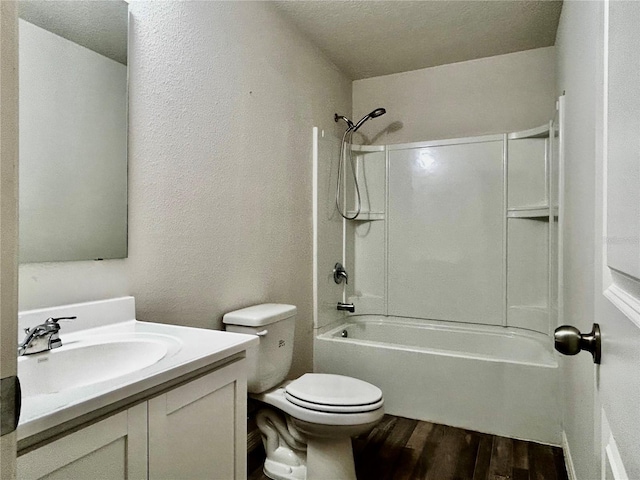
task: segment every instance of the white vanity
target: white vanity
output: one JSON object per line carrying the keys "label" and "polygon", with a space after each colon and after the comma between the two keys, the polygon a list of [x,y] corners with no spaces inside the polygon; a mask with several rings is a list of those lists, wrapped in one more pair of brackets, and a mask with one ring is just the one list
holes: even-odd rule
{"label": "white vanity", "polygon": [[19,317],[20,331],[40,324],[50,317],[77,316],[75,320],[60,324],[61,347],[41,353],[19,357],[18,374],[23,388],[21,417],[18,429],[18,478],[23,479],[156,479],[217,478],[226,480],[246,478],[246,350],[259,342],[255,336],[135,321],[134,298],[123,298],[24,312]]}

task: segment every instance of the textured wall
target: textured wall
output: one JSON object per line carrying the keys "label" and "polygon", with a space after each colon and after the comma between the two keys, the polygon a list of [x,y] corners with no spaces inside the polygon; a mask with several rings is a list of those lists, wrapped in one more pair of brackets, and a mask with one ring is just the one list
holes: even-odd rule
{"label": "textured wall", "polygon": [[[1,1],[0,6],[0,187],[0,340],[3,347],[0,351],[0,377],[4,378],[16,375],[16,345],[15,341],[17,334],[17,269],[18,237],[18,92],[18,60],[17,1]],[[16,451],[17,431],[3,435],[0,441],[0,478],[16,479]]]}
{"label": "textured wall", "polygon": [[[589,331],[594,319],[594,268],[596,227],[594,222],[596,186],[596,137],[601,134],[596,125],[596,101],[601,93],[597,76],[598,68],[598,50],[602,49],[603,35],[602,3],[597,2],[564,1],[556,43],[557,47],[558,94],[566,91],[565,191],[564,209],[565,215],[563,260],[564,276],[564,318],[559,319],[562,324],[574,325],[582,331]],[[578,479],[590,479],[600,470],[598,445],[594,445],[594,439],[599,433],[594,430],[594,369],[590,357],[563,357],[560,362],[564,393],[563,427],[567,436]]]}
{"label": "textured wall", "polygon": [[275,12],[267,2],[132,2],[133,31],[130,52],[130,214],[128,267],[139,319],[219,329],[224,312],[262,302],[294,303],[299,309],[293,374],[312,368],[312,181],[311,132],[314,125],[334,131],[333,111],[349,112],[351,104],[351,82]]}
{"label": "textured wall", "polygon": [[[0,2],[0,38],[2,47],[0,51],[0,271],[0,337],[5,348],[0,349],[0,377],[4,378],[15,375],[16,367],[16,358],[15,349],[5,347],[16,346],[13,342],[16,337],[17,327],[17,269],[18,237],[18,156],[19,151],[18,132],[18,90],[18,54],[17,1]],[[11,456],[7,457],[7,450],[15,440],[15,433],[12,438],[8,437],[6,441],[0,441],[0,459],[8,464],[0,463],[0,477],[11,476],[11,469],[15,467],[15,460],[11,460]]]}
{"label": "textured wall", "polygon": [[414,142],[436,139],[461,137],[521,130],[539,126],[549,121],[554,113],[555,103],[555,47],[548,47],[402,73],[353,81],[353,115],[358,119],[375,108],[382,107],[387,109],[386,115],[363,126],[364,141],[379,144],[392,144]]}

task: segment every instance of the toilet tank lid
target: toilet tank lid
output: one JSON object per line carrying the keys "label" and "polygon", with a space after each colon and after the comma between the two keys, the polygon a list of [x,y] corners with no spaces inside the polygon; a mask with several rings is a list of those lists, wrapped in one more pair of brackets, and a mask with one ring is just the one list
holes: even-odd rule
{"label": "toilet tank lid", "polygon": [[253,306],[227,313],[223,317],[223,323],[227,324],[252,327],[258,327],[268,325],[291,317],[295,315],[297,311],[297,307],[293,305],[269,303],[271,304],[262,304]]}

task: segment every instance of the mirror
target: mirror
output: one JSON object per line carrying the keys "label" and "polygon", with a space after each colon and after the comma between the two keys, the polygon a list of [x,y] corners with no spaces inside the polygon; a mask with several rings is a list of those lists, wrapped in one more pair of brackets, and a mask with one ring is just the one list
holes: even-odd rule
{"label": "mirror", "polygon": [[86,0],[24,0],[19,3],[19,150],[19,259],[20,263],[123,258],[127,256],[127,64],[128,4],[121,0],[102,1]]}

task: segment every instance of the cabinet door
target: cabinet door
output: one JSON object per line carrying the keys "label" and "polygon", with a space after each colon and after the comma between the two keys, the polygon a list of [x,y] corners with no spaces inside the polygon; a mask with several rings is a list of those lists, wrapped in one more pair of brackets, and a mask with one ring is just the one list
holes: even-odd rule
{"label": "cabinet door", "polygon": [[22,480],[38,479],[57,480],[82,480],[99,478],[102,480],[147,479],[147,404],[144,403],[68,435],[58,440],[18,457],[17,462],[18,478]]}
{"label": "cabinet door", "polygon": [[160,479],[204,479],[237,480],[246,478],[246,382],[245,363],[243,359],[150,400],[148,404],[149,408],[149,478],[153,480]]}

